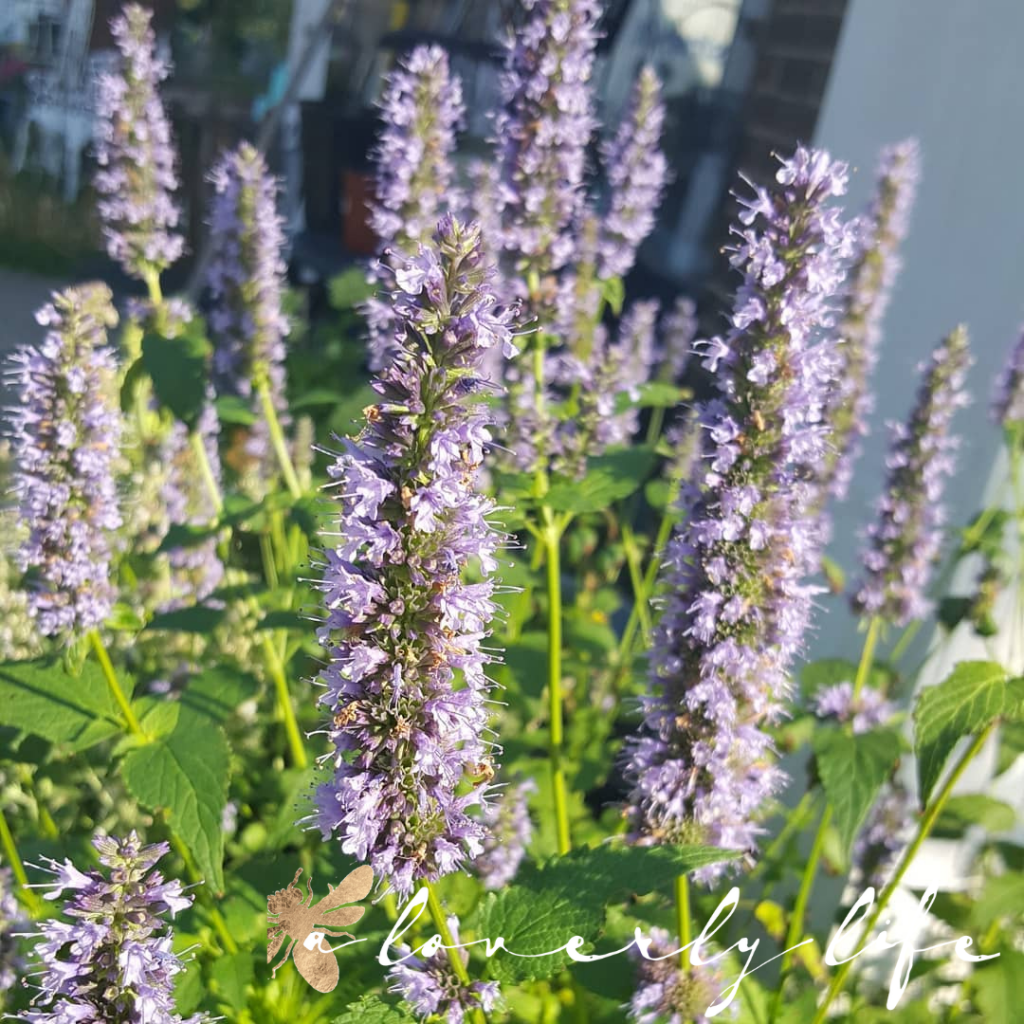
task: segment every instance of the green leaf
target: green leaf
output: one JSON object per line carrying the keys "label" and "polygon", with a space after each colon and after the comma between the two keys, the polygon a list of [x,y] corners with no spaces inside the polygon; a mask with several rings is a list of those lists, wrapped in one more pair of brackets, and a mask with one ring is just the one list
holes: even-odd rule
{"label": "green leaf", "polygon": [[1024,874],[1017,872],[1008,872],[985,879],[981,892],[971,910],[971,918],[976,934],[985,932],[1000,920],[1019,921],[1020,907],[1024,906]]}
{"label": "green leaf", "polygon": [[1019,1018],[1021,1008],[1024,1003],[1024,953],[1012,950],[1001,950],[998,958],[979,967],[972,976],[971,983],[975,992],[974,999],[983,1019],[991,1022],[1008,1021]]}
{"label": "green leaf", "polygon": [[[40,661],[0,663],[0,725],[22,730],[75,751],[81,751],[124,731],[119,712],[100,668],[92,661],[85,661],[77,678],[70,677],[59,663]],[[130,680],[123,676],[120,681],[128,696],[131,691]]]}
{"label": "green leaf", "polygon": [[641,446],[611,451],[589,460],[586,474],[582,480],[555,479],[543,502],[555,511],[581,513],[602,511],[615,502],[627,497],[640,488],[657,463],[657,456],[652,448]]}
{"label": "green leaf", "polygon": [[123,602],[117,602],[114,606],[104,625],[108,630],[117,631],[136,632],[144,628],[145,622],[132,607]]}
{"label": "green leaf", "polygon": [[331,278],[328,284],[328,297],[331,307],[338,311],[346,311],[354,308],[371,296],[376,288],[367,279],[366,272],[360,267],[352,267]]}
{"label": "green leaf", "polygon": [[800,675],[800,685],[803,696],[807,697],[812,695],[819,689],[845,682],[853,683],[858,668],[851,662],[843,659],[833,658],[827,658],[806,664],[802,667]]}
{"label": "green leaf", "polygon": [[840,728],[823,728],[815,731],[812,738],[818,772],[833,812],[844,856],[848,856],[854,840],[881,788],[892,772],[900,750],[898,734],[891,730],[880,730],[854,735]]}
{"label": "green leaf", "polygon": [[350,1004],[342,1015],[335,1018],[332,1024],[413,1024],[414,1018],[400,1008],[386,1003],[375,995],[368,995],[363,997],[356,1003]]}
{"label": "green leaf", "polygon": [[673,384],[660,381],[651,381],[642,385],[638,390],[638,397],[634,400],[626,391],[616,396],[616,414],[620,414],[634,408],[672,408],[679,404],[689,392]]}
{"label": "green leaf", "polygon": [[174,981],[174,999],[175,1009],[179,1015],[192,1015],[199,1007],[205,993],[200,969],[198,964],[194,960],[188,962],[186,969],[175,976]]}
{"label": "green leaf", "polygon": [[178,549],[195,547],[201,545],[217,532],[216,526],[198,526],[187,524],[172,524],[168,529],[157,550],[158,553],[166,553]]}
{"label": "green leaf", "polygon": [[[708,865],[736,858],[737,852],[705,847],[629,847],[619,844],[606,844],[592,848],[581,848],[537,866],[526,865],[514,884],[487,896],[480,909],[479,934],[494,938],[504,936],[507,948],[519,954],[539,954],[560,948],[575,934],[592,943],[601,931],[607,905],[668,887],[680,875]],[[491,971],[498,980],[512,981],[550,977],[568,962],[565,952],[525,959],[498,952],[491,960]]]}
{"label": "green leaf", "polygon": [[210,969],[210,976],[216,987],[215,991],[219,999],[230,1006],[237,1013],[244,1009],[248,1001],[247,988],[254,980],[255,965],[251,952],[242,951],[231,955],[221,955],[213,963]]}
{"label": "green leaf", "polygon": [[915,733],[915,752],[917,756],[922,807],[926,804],[949,756],[960,740],[983,729],[1003,713],[1007,700],[1007,671],[995,662],[970,661],[957,664],[945,681],[921,691],[914,711]]}
{"label": "green leaf", "polygon": [[306,392],[291,402],[290,407],[291,411],[295,412],[327,406],[334,406],[339,402],[341,397],[337,391],[327,388],[317,388]]}
{"label": "green leaf", "polygon": [[192,331],[171,339],[152,333],[146,334],[142,342],[142,361],[152,381],[155,394],[161,405],[169,410],[191,430],[195,427],[206,402],[210,346],[208,340],[200,333]]}
{"label": "green leaf", "polygon": [[199,605],[166,612],[155,616],[147,626],[148,630],[159,630],[192,633],[207,633],[219,625],[227,613],[225,609]]}
{"label": "green leaf", "polygon": [[251,402],[242,397],[235,395],[222,395],[215,400],[214,404],[218,420],[223,425],[248,427],[256,423],[258,418],[252,407]]}
{"label": "green leaf", "polygon": [[647,482],[644,489],[645,499],[650,506],[657,510],[667,509],[668,505],[676,497],[676,490],[669,481],[662,479],[654,479]]}
{"label": "green leaf", "polygon": [[189,850],[200,874],[216,894],[224,889],[223,862],[224,840],[220,819],[227,799],[230,754],[226,738],[220,728],[189,709],[183,708],[177,726],[171,734],[128,753],[121,764],[121,772],[128,789],[138,801],[153,812],[163,810],[167,813],[171,829]]}
{"label": "green leaf", "polygon": [[970,825],[979,825],[990,833],[1007,832],[1015,827],[1017,820],[1017,814],[1014,808],[994,798],[981,794],[970,794],[950,797],[943,809],[934,827],[934,835],[960,836]]}
{"label": "green leaf", "polygon": [[267,613],[254,628],[261,630],[309,630],[310,622],[309,617],[298,612],[287,610],[276,610]]}
{"label": "green leaf", "polygon": [[622,277],[616,276],[601,282],[601,297],[607,304],[615,316],[620,316],[625,298],[625,285]]}
{"label": "green leaf", "polygon": [[238,711],[241,704],[255,696],[259,688],[257,680],[252,676],[227,666],[218,666],[191,677],[181,699],[181,703],[192,710],[221,724]]}

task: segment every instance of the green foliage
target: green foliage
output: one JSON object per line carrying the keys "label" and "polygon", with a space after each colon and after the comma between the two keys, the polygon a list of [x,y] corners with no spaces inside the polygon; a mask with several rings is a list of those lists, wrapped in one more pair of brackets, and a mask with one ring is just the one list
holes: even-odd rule
{"label": "green foliage", "polygon": [[174,833],[186,846],[200,874],[215,893],[224,889],[222,815],[227,799],[230,753],[224,733],[217,725],[193,712],[184,709],[173,732],[127,753],[121,764],[121,773],[130,792],[144,806],[155,812],[164,812]]}
{"label": "green foliage", "polygon": [[152,381],[154,392],[160,404],[191,429],[195,428],[207,399],[208,367],[211,349],[209,341],[193,321],[177,338],[167,338],[155,333],[146,334],[142,342],[142,360],[146,371]]}
{"label": "green foliage", "polygon": [[0,663],[0,725],[33,734],[72,751],[83,751],[121,733],[120,715],[99,667],[91,662],[86,662],[77,678],[69,677],[58,663],[35,661]]}
{"label": "green foliage", "polygon": [[884,783],[889,777],[895,765],[900,749],[899,736],[892,730],[879,730],[855,735],[842,728],[821,728],[814,732],[812,740],[819,775],[833,811],[844,854],[848,855],[857,834]]}
{"label": "green foliage", "polygon": [[612,504],[629,496],[641,487],[657,463],[657,456],[651,448],[633,448],[607,452],[588,461],[586,476],[581,480],[555,480],[544,499],[545,504],[554,511],[579,514],[600,511]]}
{"label": "green foliage", "polygon": [[369,995],[359,999],[357,1003],[351,1004],[342,1015],[334,1018],[333,1024],[411,1024],[415,1019],[396,1006],[386,1003],[377,996]]}
{"label": "green foliage", "polygon": [[1008,710],[1008,672],[996,662],[960,662],[943,683],[922,690],[914,711],[915,733],[915,749],[919,764],[919,775],[922,805],[927,802],[949,756],[960,740],[983,729]]}

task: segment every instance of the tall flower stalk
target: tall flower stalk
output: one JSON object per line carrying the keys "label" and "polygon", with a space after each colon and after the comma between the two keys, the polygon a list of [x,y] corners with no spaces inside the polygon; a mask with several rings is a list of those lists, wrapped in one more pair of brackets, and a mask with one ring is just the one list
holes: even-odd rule
{"label": "tall flower stalk", "polygon": [[609,208],[602,222],[601,253],[601,278],[625,277],[634,265],[638,248],[655,226],[655,217],[668,176],[667,160],[659,148],[665,115],[658,76],[650,66],[645,66],[638,77],[627,113],[616,135],[602,148],[603,162],[611,191]]}
{"label": "tall flower stalk", "polygon": [[82,873],[67,859],[63,864],[43,857],[54,880],[46,884],[45,899],[54,901],[70,890],[63,907],[67,921],[52,918],[43,922],[34,954],[42,968],[32,1009],[22,1018],[30,1024],[63,1024],[74,1021],[116,1021],[125,1024],[198,1024],[209,1019],[203,1014],[192,1015],[186,1023],[174,1010],[174,979],[186,966],[172,948],[173,936],[164,919],[190,907],[193,901],[177,880],[166,881],[154,865],[170,850],[167,844],[143,845],[134,831],[125,840],[101,835],[92,841],[107,874],[94,870]]}
{"label": "tall flower stalk", "polygon": [[177,230],[181,213],[173,195],[178,187],[175,156],[168,119],[159,94],[159,85],[169,74],[171,67],[157,56],[151,10],[131,2],[113,21],[110,28],[122,59],[117,72],[102,75],[99,81],[99,107],[104,115],[97,119],[97,172],[93,182],[100,197],[98,205],[108,253],[131,276],[147,282],[155,300],[159,296],[159,274],[178,259],[184,250],[184,239]]}
{"label": "tall flower stalk", "polygon": [[277,185],[258,150],[247,142],[223,156],[211,175],[214,191],[209,220],[214,254],[206,276],[211,298],[209,322],[215,344],[214,383],[219,394],[238,396],[249,400],[257,417],[245,445],[246,464],[242,472],[257,493],[266,491],[276,460],[288,488],[295,498],[301,494],[281,424],[287,419],[285,388],[285,338],[291,328],[283,309],[286,269],[283,254],[285,241],[282,221],[276,210]]}
{"label": "tall flower stalk", "polygon": [[901,266],[899,250],[907,232],[920,172],[917,140],[910,139],[883,150],[878,171],[877,189],[862,227],[838,332],[843,342],[839,350],[843,365],[839,385],[831,402],[830,417],[834,433],[833,450],[826,463],[826,481],[831,492],[836,498],[843,498],[847,492],[860,438],[867,432],[867,422],[873,406],[871,382],[882,337],[882,325]]}
{"label": "tall flower stalk", "polygon": [[891,423],[891,446],[887,461],[889,473],[886,487],[878,503],[877,516],[868,531],[868,542],[863,555],[865,574],[851,599],[854,611],[901,627],[925,615],[930,606],[926,592],[932,568],[940,548],[944,518],[942,498],[946,480],[954,469],[954,452],[957,442],[949,430],[956,411],[967,403],[964,385],[970,362],[966,327],[959,326],[937,347],[925,367],[915,406],[907,423]]}
{"label": "tall flower stalk", "polygon": [[371,224],[378,237],[383,258],[375,273],[383,297],[374,297],[366,303],[371,371],[380,370],[393,356],[394,325],[392,308],[385,294],[394,288],[392,251],[413,255],[421,242],[428,242],[442,213],[459,210],[463,202],[456,193],[453,161],[457,133],[466,116],[460,80],[451,74],[447,53],[437,45],[417,47],[390,73],[381,106],[384,126],[374,156],[377,197],[371,207]]}
{"label": "tall flower stalk", "polygon": [[112,533],[122,525],[115,480],[121,424],[116,391],[116,362],[107,344],[107,330],[118,322],[107,286],[96,284],[66,290],[36,314],[38,322],[48,330],[39,348],[24,348],[13,355],[14,383],[20,401],[12,413],[14,481],[20,516],[28,531],[16,555],[19,568],[30,573],[28,608],[43,635],[71,640],[98,627],[109,615],[116,595],[112,577]]}
{"label": "tall flower stalk", "polygon": [[991,405],[992,421],[1006,430],[1024,423],[1024,328],[1022,328],[1003,369],[997,379]]}
{"label": "tall flower stalk", "polygon": [[[762,808],[784,782],[765,726],[777,719],[790,688],[789,667],[803,640],[815,588],[805,579],[816,564],[818,536],[810,511],[817,491],[806,479],[821,465],[828,443],[822,417],[836,365],[830,308],[842,282],[842,262],[852,250],[853,233],[827,201],[846,192],[846,167],[823,152],[801,148],[779,169],[774,189],[756,188],[745,206],[732,263],[746,274],[735,301],[729,335],[703,343],[705,367],[717,377],[718,395],[701,408],[704,448],[687,494],[688,515],[668,544],[663,578],[667,595],[654,642],[650,685],[641,733],[627,744],[627,770],[632,786],[628,815],[637,842],[707,842],[729,849],[755,851]],[[727,869],[718,864],[697,875],[710,883]]]}
{"label": "tall flower stalk", "polygon": [[[396,267],[396,357],[373,384],[382,400],[369,408],[363,434],[344,445],[331,470],[339,496],[338,545],[325,552],[321,583],[326,617],[319,634],[330,660],[320,679],[332,747],[333,777],[317,789],[315,818],[325,838],[338,833],[344,851],[372,864],[375,873],[404,895],[420,880],[432,880],[455,870],[481,851],[487,829],[467,811],[486,799],[493,768],[487,704],[492,685],[486,673],[492,658],[483,645],[495,613],[493,573],[502,536],[487,522],[494,503],[477,491],[476,474],[489,445],[488,415],[478,400],[489,389],[478,377],[483,353],[496,345],[511,354],[511,312],[499,310],[489,284],[493,270],[481,255],[479,230],[444,217],[431,244]],[[462,572],[472,562],[484,578],[476,584],[463,583]]]}
{"label": "tall flower stalk", "polygon": [[503,228],[503,246],[512,270],[521,280],[540,279],[568,264],[574,253],[574,231],[584,198],[583,188],[587,146],[595,127],[588,85],[593,65],[599,7],[595,0],[522,0],[529,19],[508,46],[502,86],[503,106],[496,119],[495,134],[501,172]]}

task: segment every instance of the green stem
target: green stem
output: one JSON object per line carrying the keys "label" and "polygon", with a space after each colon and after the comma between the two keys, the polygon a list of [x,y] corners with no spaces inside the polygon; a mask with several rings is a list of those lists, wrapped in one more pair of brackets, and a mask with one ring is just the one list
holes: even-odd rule
{"label": "green stem", "polygon": [[861,658],[858,667],[855,679],[852,700],[855,703],[863,690],[873,665],[874,654],[882,626],[882,620],[876,616],[870,620]]}
{"label": "green stem", "polygon": [[794,956],[794,947],[800,944],[806,912],[817,873],[828,828],[831,822],[833,813],[831,805],[826,805],[804,870],[799,891],[793,909],[785,942],[785,952],[781,961],[779,982],[774,995],[773,1003],[769,1020],[775,1022],[781,1009],[786,981]]}
{"label": "green stem", "polygon": [[28,879],[13,836],[2,809],[0,809],[0,840],[6,859],[10,866],[20,889],[20,894],[23,902],[32,915],[36,916],[42,909],[41,902],[34,892],[28,887]]}
{"label": "green stem", "polygon": [[645,641],[649,643],[653,628],[649,607],[649,600],[645,583],[641,570],[641,557],[632,528],[626,523],[622,524],[622,539],[634,595],[634,606],[638,611],[638,619],[644,633]]}
{"label": "green stem", "polygon": [[277,701],[283,717],[294,766],[300,769],[307,768],[308,762],[303,741],[296,719],[283,666],[270,634],[266,631],[261,631],[261,643],[266,659],[268,670],[274,683]]}
{"label": "green stem", "polygon": [[563,761],[564,730],[562,682],[562,609],[560,551],[560,534],[549,510],[545,509],[545,523],[542,534],[546,557],[546,574],[549,611],[548,650],[548,681],[550,742],[549,746],[558,853],[563,855],[571,850],[566,779]]}
{"label": "green stem", "polygon": [[[428,892],[428,905],[434,924],[446,947],[450,964],[457,978],[464,987],[468,988],[471,982],[467,967],[463,962],[455,942],[439,899],[430,882],[424,881],[423,886]],[[473,1019],[481,1024],[486,1024],[486,1019],[481,1008],[478,1006],[473,1008]]]}
{"label": "green stem", "polygon": [[[213,898],[210,894],[206,908],[213,926],[224,947],[226,954],[231,955],[238,953],[238,947],[218,907],[212,902]],[[169,830],[171,845],[182,859],[185,865],[187,873],[192,883],[201,883],[203,880],[186,846],[171,828]]]}
{"label": "green stem", "polygon": [[[940,790],[924,813],[914,839],[905,851],[893,876],[882,892],[874,909],[868,918],[863,931],[864,938],[870,935],[921,847],[930,834],[954,788],[969,764],[982,748],[997,724],[993,723],[978,734],[958,761]],[[852,967],[854,959],[848,959],[840,965],[811,1024],[823,1024],[831,1004],[841,990]]]}
{"label": "green stem", "polygon": [[688,954],[688,947],[691,941],[691,921],[690,896],[687,876],[684,874],[677,877],[675,881],[675,901],[677,930],[682,950],[680,954],[680,968],[685,971]]}
{"label": "green stem", "polygon": [[189,440],[201,477],[218,517],[223,513],[223,499],[207,453],[203,438],[198,431],[190,431]]}
{"label": "green stem", "polygon": [[120,685],[102,639],[96,629],[91,629],[88,634],[88,639],[96,656],[109,688],[122,714],[130,732],[136,736],[143,736],[144,734],[135,715],[130,706]]}
{"label": "green stem", "polygon": [[293,499],[301,499],[303,493],[297,477],[275,407],[268,382],[262,381],[258,384],[257,389],[273,447],[279,463],[285,483]]}
{"label": "green stem", "polygon": [[[770,1019],[774,1021],[780,1012],[786,979],[792,963],[794,947],[798,946],[802,939],[805,915],[816,878],[828,829],[832,821],[833,811],[831,804],[826,804],[812,843],[812,848],[804,869],[800,886],[789,923],[785,945],[785,952],[781,961],[779,985],[775,993]],[[877,617],[873,617],[869,624],[855,678],[853,694],[853,703],[857,700],[870,674],[876,647],[883,621]]]}
{"label": "green stem", "polygon": [[922,620],[917,619],[910,623],[904,630],[889,657],[890,662],[894,664],[898,663],[907,649],[914,640],[922,625]]}

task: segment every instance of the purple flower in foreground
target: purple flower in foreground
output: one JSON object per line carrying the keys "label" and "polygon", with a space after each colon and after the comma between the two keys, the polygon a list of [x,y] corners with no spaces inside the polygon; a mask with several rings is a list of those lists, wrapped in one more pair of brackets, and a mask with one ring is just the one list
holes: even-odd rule
{"label": "purple flower in foreground", "polygon": [[495,136],[501,170],[504,249],[519,280],[532,274],[542,277],[568,264],[574,253],[574,228],[581,209],[587,146],[595,126],[588,87],[597,39],[595,27],[600,12],[597,0],[523,0],[527,21],[508,46],[502,86],[504,106],[496,119]]}
{"label": "purple flower in foreground", "polygon": [[[325,837],[339,833],[344,851],[372,864],[375,873],[404,895],[418,879],[436,879],[480,853],[487,828],[466,812],[487,795],[479,781],[489,773],[492,745],[487,738],[490,655],[483,646],[496,611],[491,577],[502,538],[488,522],[494,504],[477,491],[475,477],[490,443],[486,408],[473,398],[489,390],[478,376],[482,355],[495,345],[512,354],[511,312],[497,309],[489,284],[492,269],[481,256],[479,230],[446,217],[440,223],[434,241],[395,269],[398,355],[373,384],[382,401],[366,410],[368,424],[358,439],[346,442],[332,469],[340,501],[338,546],[325,552],[321,583],[327,617],[319,634],[331,661],[320,677],[325,689],[320,702],[332,716],[326,727],[335,750],[333,778],[318,788],[316,820]],[[461,574],[470,562],[478,564],[484,581],[466,585]]]}
{"label": "purple flower in foreground", "polygon": [[662,928],[654,927],[649,930],[650,943],[645,957],[637,950],[631,950],[631,955],[637,962],[637,978],[635,990],[628,1008],[628,1020],[637,1024],[711,1024],[706,1012],[716,1001],[724,990],[724,982],[713,966],[695,966],[687,962],[686,969],[681,969],[679,950],[681,943]]}
{"label": "purple flower in foreground", "polygon": [[1024,422],[1024,327],[1022,327],[1018,338],[1002,371],[997,380],[991,408],[992,419],[996,424],[1005,427]]}
{"label": "purple flower in foreground", "polygon": [[267,423],[255,393],[264,382],[279,420],[287,422],[285,387],[285,337],[291,328],[282,307],[287,269],[282,255],[285,243],[282,221],[276,210],[277,183],[271,175],[261,154],[249,143],[244,143],[224,156],[210,175],[214,190],[209,219],[213,257],[206,276],[211,300],[209,323],[214,343],[214,383],[218,394],[249,398],[258,418],[251,430],[245,449],[249,471],[255,471],[262,486],[272,473],[274,464]]}
{"label": "purple flower in foreground", "polygon": [[895,707],[878,691],[866,686],[854,703],[853,696],[853,686],[849,681],[818,689],[812,700],[812,709],[817,717],[824,719],[833,719],[841,723],[851,722],[854,734],[863,733],[886,723],[895,713]]}
{"label": "purple flower in foreground", "polygon": [[108,329],[118,321],[105,285],[86,285],[53,295],[53,302],[38,312],[37,321],[48,330],[41,347],[22,349],[12,357],[19,404],[12,412],[14,479],[20,518],[29,531],[16,556],[20,570],[30,572],[29,609],[44,636],[69,635],[96,627],[106,619],[113,604],[111,532],[122,525],[114,476],[122,424],[116,394],[116,366],[113,353],[106,346]]}
{"label": "purple flower in foreground", "polygon": [[[777,719],[790,689],[789,665],[801,646],[816,589],[805,579],[817,566],[819,532],[810,510],[818,492],[811,481],[825,454],[827,431],[821,419],[835,370],[834,344],[825,333],[832,325],[830,305],[842,282],[842,262],[851,251],[853,232],[826,201],[845,192],[846,168],[822,152],[801,148],[781,165],[773,190],[757,189],[747,206],[732,263],[746,272],[734,304],[731,333],[702,344],[705,367],[717,376],[719,395],[702,408],[703,447],[689,491],[688,514],[668,545],[663,572],[666,597],[653,648],[650,685],[641,733],[626,745],[626,772],[633,785],[628,813],[636,842],[704,842],[730,849],[754,851],[764,805],[783,783],[766,726]],[[728,869],[723,865],[701,870],[698,877],[711,883]]]}
{"label": "purple flower in foreground", "polygon": [[964,384],[970,361],[967,331],[963,326],[956,328],[933,353],[925,368],[914,409],[907,424],[891,424],[892,441],[887,463],[889,472],[885,490],[878,504],[876,521],[870,526],[863,561],[866,571],[851,602],[856,613],[879,617],[899,627],[926,615],[930,605],[925,596],[931,569],[940,549],[944,511],[941,501],[945,485],[954,468],[956,441],[950,432],[953,415],[968,402]]}
{"label": "purple flower in foreground", "polygon": [[102,75],[98,83],[100,114],[97,120],[96,158],[99,168],[93,181],[100,196],[97,208],[103,223],[108,254],[132,277],[143,279],[158,275],[181,256],[185,242],[177,230],[180,213],[173,196],[178,186],[169,122],[159,94],[159,85],[169,74],[169,66],[157,57],[151,10],[132,2],[111,22],[111,31],[122,59],[119,73]]}
{"label": "purple flower in foreground", "polygon": [[854,262],[848,276],[849,285],[838,333],[843,342],[839,350],[843,365],[838,387],[832,398],[829,417],[833,425],[833,450],[826,464],[826,480],[833,495],[842,499],[848,490],[859,439],[867,433],[867,422],[873,407],[871,383],[882,335],[882,324],[901,265],[899,250],[907,232],[920,172],[918,143],[911,139],[882,150],[877,187],[858,245]]}
{"label": "purple flower in foreground", "polygon": [[[109,871],[109,878],[96,869],[83,874],[68,861],[61,864],[46,857],[47,870],[55,876],[44,897],[53,901],[71,889],[63,910],[70,921],[53,919],[42,922],[34,954],[42,968],[32,1008],[23,1019],[30,1024],[71,1024],[75,1022],[117,1021],[126,1024],[181,1024],[182,1018],[174,1011],[174,978],[186,967],[172,949],[173,938],[163,919],[189,907],[193,901],[177,880],[166,881],[153,865],[169,851],[166,843],[143,846],[134,831],[125,839],[101,836],[92,841],[101,862]],[[188,1019],[188,1024],[208,1020],[203,1014]]]}
{"label": "purple flower in foreground", "polygon": [[454,170],[452,162],[457,130],[461,127],[465,115],[460,79],[450,73],[448,55],[440,46],[419,46],[406,56],[389,75],[381,109],[384,125],[374,156],[376,171],[376,201],[371,207],[371,222],[385,256],[374,273],[382,296],[370,299],[365,306],[369,330],[370,369],[377,372],[394,356],[394,312],[386,295],[394,289],[391,251],[412,255],[419,243],[428,241],[441,214],[461,207],[461,200],[454,192]]}
{"label": "purple flower in foreground", "polygon": [[533,828],[528,805],[528,796],[538,790],[532,779],[505,788],[489,805],[482,816],[490,832],[484,843],[483,851],[473,863],[474,870],[486,889],[497,890],[510,883],[516,874],[532,838]]}
{"label": "purple flower in foreground", "polygon": [[637,79],[629,109],[613,141],[606,143],[602,150],[603,161],[611,191],[610,207],[602,223],[601,254],[601,279],[625,276],[634,265],[638,248],[655,226],[655,216],[668,176],[668,164],[659,147],[665,116],[658,76],[650,66],[645,66]]}
{"label": "purple flower in foreground", "polygon": [[[426,960],[414,955],[407,946],[395,946],[396,952],[409,958],[390,969],[389,974],[394,983],[390,991],[400,994],[418,1016],[424,1018],[434,1015],[447,1024],[461,1024],[472,1017],[472,1013],[476,1008],[487,1013],[497,1008],[501,989],[497,982],[473,981],[467,985],[458,978],[451,964],[447,950],[441,950]],[[454,942],[459,942],[458,920],[449,916],[448,923]],[[458,949],[458,954],[464,963],[468,963],[468,952]]]}

